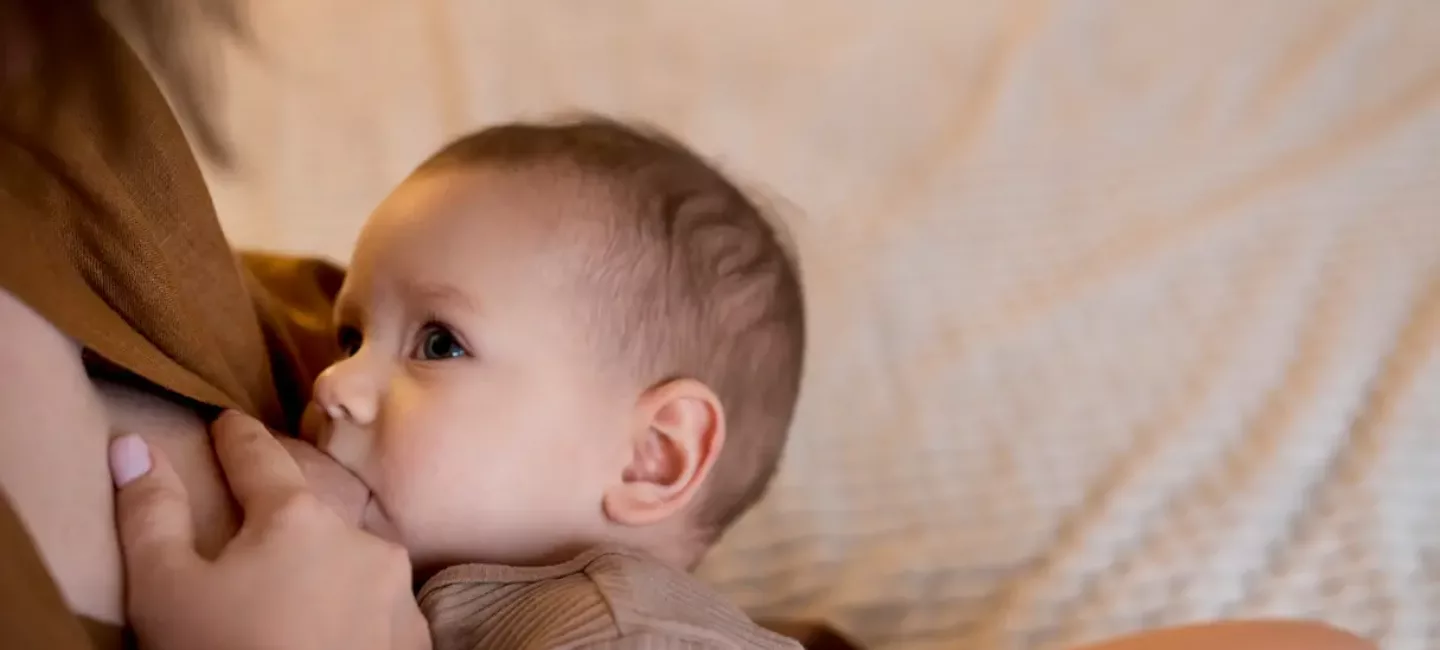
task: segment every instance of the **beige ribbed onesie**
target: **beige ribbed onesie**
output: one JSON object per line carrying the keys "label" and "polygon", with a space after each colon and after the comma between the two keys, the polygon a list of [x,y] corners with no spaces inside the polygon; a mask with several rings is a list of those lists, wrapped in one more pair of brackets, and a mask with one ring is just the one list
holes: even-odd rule
{"label": "beige ribbed onesie", "polygon": [[554,566],[531,568],[473,564],[450,567],[428,580],[418,594],[419,605],[429,621],[435,650],[478,650],[487,648],[606,649],[800,649],[799,643],[763,629],[711,589],[693,577],[638,552],[613,547],[588,552],[571,561]]}

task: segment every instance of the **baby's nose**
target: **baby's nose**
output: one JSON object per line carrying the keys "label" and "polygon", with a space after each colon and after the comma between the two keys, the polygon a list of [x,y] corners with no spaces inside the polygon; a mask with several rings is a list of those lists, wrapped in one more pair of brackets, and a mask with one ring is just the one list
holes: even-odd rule
{"label": "baby's nose", "polygon": [[312,416],[315,433],[313,442],[319,449],[352,471],[357,471],[368,455],[375,424],[378,415],[380,396],[377,381],[358,358],[350,358],[332,366],[318,377],[314,389]]}
{"label": "baby's nose", "polygon": [[342,361],[325,370],[317,379],[314,389],[314,401],[332,421],[364,426],[373,425],[378,411],[378,394],[373,380],[350,359]]}

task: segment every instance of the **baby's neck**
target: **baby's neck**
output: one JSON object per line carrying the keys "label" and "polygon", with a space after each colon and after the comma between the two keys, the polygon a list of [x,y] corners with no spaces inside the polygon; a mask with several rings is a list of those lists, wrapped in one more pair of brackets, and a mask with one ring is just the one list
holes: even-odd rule
{"label": "baby's neck", "polygon": [[535,553],[521,557],[511,557],[498,561],[494,558],[476,557],[414,558],[414,582],[417,589],[432,577],[449,567],[468,564],[517,567],[544,567],[564,564],[587,552],[600,548],[621,548],[645,553],[661,563],[683,572],[692,572],[698,565],[710,547],[697,536],[676,535],[673,531],[662,531],[657,529],[622,529],[608,537],[562,545],[547,549],[537,549]]}
{"label": "baby's neck", "polygon": [[692,572],[698,565],[710,547],[699,539],[665,534],[654,531],[627,530],[611,537],[565,545],[546,550],[521,558],[509,558],[503,561],[496,561],[491,558],[466,558],[436,559],[427,561],[415,560],[415,579],[417,587],[447,567],[465,564],[522,567],[543,567],[564,564],[587,552],[600,548],[621,548],[631,551],[643,552],[658,561],[679,571]]}
{"label": "baby's neck", "polygon": [[672,543],[658,548],[644,548],[638,550],[643,550],[663,563],[677,570],[691,573],[698,566],[708,548],[704,546],[688,544],[676,544]]}
{"label": "baby's neck", "polygon": [[604,543],[645,552],[661,562],[680,571],[691,572],[698,566],[711,546],[710,540],[697,532],[686,522],[678,521],[684,518],[671,518],[673,520],[642,528],[620,528]]}

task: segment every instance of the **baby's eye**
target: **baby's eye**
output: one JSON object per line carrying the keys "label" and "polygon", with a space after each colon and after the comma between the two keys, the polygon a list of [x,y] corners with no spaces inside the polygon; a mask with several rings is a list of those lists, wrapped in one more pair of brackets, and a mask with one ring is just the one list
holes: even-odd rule
{"label": "baby's eye", "polygon": [[348,358],[354,356],[359,350],[363,343],[363,335],[357,328],[349,326],[342,326],[337,331],[337,343],[344,357]]}
{"label": "baby's eye", "polygon": [[424,326],[421,330],[416,349],[412,356],[417,359],[424,360],[443,360],[468,356],[468,353],[448,328],[436,323],[431,323]]}

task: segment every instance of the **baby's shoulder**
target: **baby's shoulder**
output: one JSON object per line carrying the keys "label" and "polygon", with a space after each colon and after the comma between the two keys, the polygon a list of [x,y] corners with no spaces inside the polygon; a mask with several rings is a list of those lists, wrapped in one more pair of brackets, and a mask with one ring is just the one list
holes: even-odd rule
{"label": "baby's shoulder", "polygon": [[656,647],[656,641],[673,642],[676,647],[709,648],[799,648],[795,642],[765,630],[703,582],[640,551],[622,548],[597,548],[565,563],[547,567],[506,567],[490,565],[466,565],[445,570],[426,583],[419,595],[420,605],[431,625],[436,650],[460,647],[503,647],[505,639],[523,638],[539,642],[537,647],[570,648],[602,647],[621,648],[630,640],[645,647]]}

